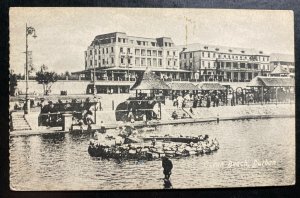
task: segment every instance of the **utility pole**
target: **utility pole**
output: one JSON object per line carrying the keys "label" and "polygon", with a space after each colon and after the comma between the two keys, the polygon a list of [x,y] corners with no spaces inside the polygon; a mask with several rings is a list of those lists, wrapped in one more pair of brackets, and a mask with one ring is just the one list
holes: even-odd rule
{"label": "utility pole", "polygon": [[32,27],[28,27],[26,22],[26,31],[25,29],[26,35],[26,55],[25,70],[25,74],[26,88],[25,103],[24,110],[24,114],[28,114],[30,109],[30,104],[28,96],[28,88],[29,90],[28,83],[29,78],[28,73],[28,35],[32,35],[34,39],[35,38],[37,37],[36,34],[35,29]]}

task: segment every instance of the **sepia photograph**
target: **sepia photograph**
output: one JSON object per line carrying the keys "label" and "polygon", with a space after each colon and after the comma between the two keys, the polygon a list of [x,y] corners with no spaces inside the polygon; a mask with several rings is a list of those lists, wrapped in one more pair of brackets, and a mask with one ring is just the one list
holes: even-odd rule
{"label": "sepia photograph", "polygon": [[295,185],[295,88],[294,13],[288,10],[201,9],[173,8],[106,8],[10,7],[9,12],[9,121],[9,179],[10,189],[14,191],[107,190],[188,189],[277,186]]}

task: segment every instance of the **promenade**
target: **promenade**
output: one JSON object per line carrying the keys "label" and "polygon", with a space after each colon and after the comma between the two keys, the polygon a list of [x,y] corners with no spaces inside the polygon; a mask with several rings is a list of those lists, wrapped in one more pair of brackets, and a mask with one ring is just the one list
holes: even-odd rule
{"label": "promenade", "polygon": [[[206,107],[192,108],[193,112],[191,113],[189,108],[177,109],[176,107],[168,106],[162,112],[162,120],[153,120],[148,122],[148,127],[162,125],[169,125],[193,123],[206,122],[217,122],[229,120],[250,119],[276,118],[293,117],[295,116],[295,104],[268,104],[264,105],[258,104],[253,105],[224,106],[205,108]],[[62,131],[62,127],[50,127],[38,126],[38,123],[37,123],[39,112],[32,112],[28,115],[25,118],[31,129],[23,130],[12,130],[10,133],[11,136],[21,136],[36,135],[54,133],[67,133],[70,131]],[[115,111],[97,111],[96,124],[92,125],[92,131],[100,129],[99,123],[103,121],[104,126],[108,129],[113,129],[120,126],[124,125],[129,123],[120,122],[115,120]],[[180,117],[175,120],[171,118],[171,111],[183,112],[187,115],[184,118]],[[142,121],[137,121],[131,124],[136,127],[144,127],[145,125]],[[23,112],[13,112],[11,117],[17,116],[17,117],[23,114]],[[79,127],[74,127],[74,131],[80,131]],[[87,131],[87,126],[84,126],[82,130]]]}

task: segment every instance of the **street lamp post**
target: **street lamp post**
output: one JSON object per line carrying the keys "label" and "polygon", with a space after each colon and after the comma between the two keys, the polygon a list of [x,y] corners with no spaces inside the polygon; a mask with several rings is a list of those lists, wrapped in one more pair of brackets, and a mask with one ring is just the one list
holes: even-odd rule
{"label": "street lamp post", "polygon": [[26,88],[25,103],[24,110],[24,114],[28,114],[30,109],[30,104],[28,97],[28,88],[29,90],[28,83],[29,78],[28,73],[28,36],[31,35],[32,35],[34,39],[35,38],[37,37],[36,34],[35,29],[32,27],[28,27],[26,22],[26,57],[25,72]]}

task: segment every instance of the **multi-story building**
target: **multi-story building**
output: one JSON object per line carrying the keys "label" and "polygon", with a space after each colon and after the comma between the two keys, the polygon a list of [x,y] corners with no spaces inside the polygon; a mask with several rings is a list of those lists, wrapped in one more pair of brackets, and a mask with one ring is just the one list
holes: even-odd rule
{"label": "multi-story building", "polygon": [[98,80],[111,80],[115,81],[122,80],[134,80],[138,74],[144,71],[147,67],[149,68],[162,78],[169,79],[179,79],[180,73],[188,72],[179,68],[179,53],[171,38],[166,37],[154,38],[149,38],[129,36],[121,32],[113,32],[115,33],[104,34],[96,36],[85,52],[85,70],[80,73],[93,79],[94,69],[96,70],[96,76]]}
{"label": "multi-story building", "polygon": [[270,53],[270,63],[271,71],[271,76],[287,76],[294,77],[295,75],[295,67],[294,56],[289,54],[272,53],[271,55]]}
{"label": "multi-story building", "polygon": [[249,81],[258,75],[269,75],[270,71],[270,56],[266,54],[262,51],[258,51],[254,49],[228,47],[211,45],[195,44],[191,44],[186,46],[179,46],[182,50],[180,53],[180,69],[191,70],[190,76],[185,77],[201,81],[224,81],[241,82],[245,82]]}

